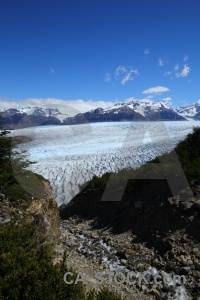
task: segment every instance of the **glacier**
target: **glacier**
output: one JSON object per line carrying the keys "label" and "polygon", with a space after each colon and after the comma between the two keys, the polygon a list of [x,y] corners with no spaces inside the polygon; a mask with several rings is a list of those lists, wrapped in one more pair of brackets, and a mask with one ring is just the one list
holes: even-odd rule
{"label": "glacier", "polygon": [[17,146],[18,153],[26,151],[26,159],[35,163],[30,165],[29,169],[36,173],[40,174],[50,181],[54,191],[55,198],[58,204],[68,203],[79,191],[79,186],[90,180],[94,176],[101,176],[107,172],[116,172],[126,167],[136,168],[148,161],[163,153],[172,150],[177,143],[185,138],[188,133],[192,132],[193,127],[200,127],[200,121],[172,121],[162,122],[158,121],[156,122],[113,122],[97,123],[67,126],[43,126],[20,129],[11,132],[12,137],[23,136],[30,138],[30,141],[21,144]]}

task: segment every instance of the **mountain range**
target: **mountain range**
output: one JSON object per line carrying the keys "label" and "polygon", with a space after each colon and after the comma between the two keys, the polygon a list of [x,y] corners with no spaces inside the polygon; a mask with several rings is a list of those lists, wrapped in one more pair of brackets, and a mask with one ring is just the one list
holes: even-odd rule
{"label": "mountain range", "polygon": [[1,123],[5,129],[12,129],[36,126],[45,125],[69,125],[99,122],[131,121],[184,121],[189,119],[196,120],[200,120],[200,103],[196,103],[189,106],[173,109],[164,102],[142,101],[133,100],[126,103],[117,103],[110,107],[105,109],[101,108],[94,109],[83,113],[79,113],[74,116],[67,114],[67,109],[56,108],[40,107],[31,107],[16,109],[11,108],[9,109],[0,109]]}
{"label": "mountain range", "polygon": [[186,119],[180,115],[174,110],[164,103],[162,102],[157,102],[155,103],[151,101],[131,101],[126,103],[115,103],[112,107],[103,109],[102,108],[98,108],[85,113],[78,114],[74,117],[66,118],[63,122],[63,124],[68,125],[85,123],[90,122],[103,122],[124,121],[149,121],[170,120],[172,121],[177,120],[181,121]]}
{"label": "mountain range", "polygon": [[15,129],[29,127],[43,125],[60,125],[61,121],[56,117],[59,113],[57,109],[40,108],[36,107],[32,108],[28,107],[29,108],[15,109],[6,109],[0,110],[1,124],[5,129]]}

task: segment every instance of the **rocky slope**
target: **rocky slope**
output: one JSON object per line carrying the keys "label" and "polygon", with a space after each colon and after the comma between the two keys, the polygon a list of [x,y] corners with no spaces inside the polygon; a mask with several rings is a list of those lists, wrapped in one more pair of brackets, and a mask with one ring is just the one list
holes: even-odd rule
{"label": "rocky slope", "polygon": [[21,205],[17,203],[10,202],[5,196],[4,194],[0,194],[0,224],[5,223],[10,221],[13,215],[21,215],[26,218],[28,222],[37,225],[37,231],[38,237],[44,237],[49,244],[54,245],[60,235],[60,230],[59,228],[60,224],[60,220],[59,213],[56,201],[53,198],[53,192],[51,186],[47,180],[42,181],[43,189],[43,193],[38,197],[34,198],[30,201]]}
{"label": "rocky slope", "polygon": [[34,213],[34,217],[33,222],[38,225],[39,230],[38,231],[39,233],[43,235],[50,244],[54,245],[60,235],[60,220],[59,213],[56,201],[54,199],[53,191],[48,181],[42,183],[44,183],[44,190],[43,197],[40,199],[33,199],[28,209],[28,212]]}
{"label": "rocky slope", "polygon": [[[62,219],[62,235],[59,243],[61,248],[64,246],[71,253],[84,256],[90,266],[92,265],[95,270],[113,271],[115,272],[119,271],[125,274],[129,271],[140,272],[147,272],[151,280],[157,273],[162,277],[169,273],[172,279],[174,275],[185,276],[187,282],[184,284],[164,284],[161,286],[158,284],[136,284],[130,287],[127,283],[120,286],[121,290],[124,294],[132,299],[131,293],[138,291],[143,293],[150,299],[192,299],[198,299],[200,296],[200,239],[199,235],[200,227],[200,182],[194,182],[193,189],[195,197],[184,200],[188,191],[182,191],[176,198],[170,197],[170,192],[167,184],[163,181],[159,182],[153,181],[147,185],[146,184],[136,193],[132,193],[127,190],[122,202],[101,202],[102,191],[98,190],[82,191],[72,202],[65,207],[60,207],[60,212]],[[150,201],[153,195],[158,201]],[[78,261],[84,267],[85,263]],[[157,185],[158,191],[154,193]]]}

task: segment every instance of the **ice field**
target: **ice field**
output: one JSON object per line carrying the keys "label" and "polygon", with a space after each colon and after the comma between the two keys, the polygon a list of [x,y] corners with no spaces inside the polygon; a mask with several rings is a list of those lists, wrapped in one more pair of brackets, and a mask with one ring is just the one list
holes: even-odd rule
{"label": "ice field", "polygon": [[193,127],[200,126],[200,121],[175,121],[171,122],[134,122],[96,123],[83,125],[63,126],[46,126],[27,128],[12,131],[12,136],[24,136],[29,137],[32,141],[19,145],[17,150],[27,150],[26,156],[28,160],[37,162],[29,167],[32,171],[40,174],[49,180],[54,190],[55,198],[59,205],[69,202],[79,191],[79,186],[89,180],[95,175],[100,176],[109,170],[114,172],[126,167],[137,167],[149,160],[162,153],[169,151],[192,130]]}

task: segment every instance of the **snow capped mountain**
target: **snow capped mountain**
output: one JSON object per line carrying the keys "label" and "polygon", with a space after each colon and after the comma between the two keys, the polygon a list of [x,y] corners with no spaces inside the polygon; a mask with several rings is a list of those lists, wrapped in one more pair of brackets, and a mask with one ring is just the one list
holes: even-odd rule
{"label": "snow capped mountain", "polygon": [[54,116],[60,114],[59,110],[57,108],[55,109],[49,108],[33,107],[28,107],[26,108],[22,108],[17,110],[21,113],[25,113],[29,115],[40,115],[48,117],[49,116]]}
{"label": "snow capped mountain", "polygon": [[0,112],[1,122],[4,128],[9,129],[21,128],[28,127],[44,125],[56,125],[61,124],[61,121],[57,118],[60,113],[57,109],[53,109],[34,107],[27,107],[29,108],[13,109],[1,109]]}
{"label": "snow capped mountain", "polygon": [[10,116],[16,114],[26,114],[30,116],[37,116],[50,117],[55,117],[61,121],[67,117],[67,114],[64,112],[60,112],[58,108],[39,107],[25,107],[27,108],[11,109],[0,109],[0,113],[3,113],[4,115],[8,115]]}
{"label": "snow capped mountain", "polygon": [[63,124],[68,125],[85,123],[90,122],[97,122],[130,121],[146,121],[169,120],[185,120],[185,118],[181,116],[175,111],[166,104],[160,101],[155,103],[151,101],[134,101],[136,100],[125,103],[115,103],[112,107],[104,109],[100,108],[95,109],[85,113],[80,113],[73,117],[67,118],[63,121]]}
{"label": "snow capped mountain", "polygon": [[185,120],[189,117],[197,120],[200,119],[200,104],[197,103],[190,107],[177,109],[176,111],[171,108],[165,103],[160,101],[156,102],[149,100],[140,101],[136,100],[133,100],[128,102],[115,103],[113,106],[105,109],[101,108],[94,109],[84,113],[80,113],[72,116],[66,108],[61,107],[57,108],[39,107],[29,107],[17,109],[1,109],[0,114],[4,126],[9,129],[20,128],[43,125],[59,125],[61,124],[66,125],[81,124],[91,122],[104,122],[127,121],[150,121],[169,120],[173,121],[178,120],[178,121]]}
{"label": "snow capped mountain", "polygon": [[189,106],[183,107],[179,107],[181,108],[176,109],[176,112],[180,115],[188,119],[200,120],[200,102],[196,102],[198,103],[195,103]]}
{"label": "snow capped mountain", "polygon": [[148,101],[132,101],[125,103],[116,103],[114,106],[110,108],[104,109],[104,111],[110,111],[114,109],[128,108],[132,109],[133,110],[138,113],[139,113],[145,117],[148,113],[150,111],[160,111],[164,109],[169,109],[171,108],[164,103],[159,101],[159,102],[154,103],[154,102],[150,100]]}

